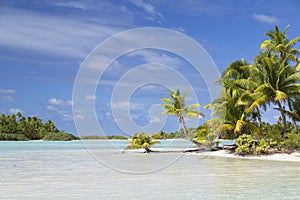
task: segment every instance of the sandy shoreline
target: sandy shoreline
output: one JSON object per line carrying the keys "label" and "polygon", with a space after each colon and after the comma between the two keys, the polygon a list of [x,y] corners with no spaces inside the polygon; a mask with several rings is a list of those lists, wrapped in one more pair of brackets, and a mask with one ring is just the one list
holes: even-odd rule
{"label": "sandy shoreline", "polygon": [[295,152],[291,154],[275,154],[271,155],[255,156],[241,156],[235,155],[230,153],[225,150],[221,150],[219,151],[210,152],[192,153],[192,154],[201,156],[206,157],[213,157],[232,158],[244,159],[255,160],[261,160],[280,161],[299,162],[300,162],[300,152]]}

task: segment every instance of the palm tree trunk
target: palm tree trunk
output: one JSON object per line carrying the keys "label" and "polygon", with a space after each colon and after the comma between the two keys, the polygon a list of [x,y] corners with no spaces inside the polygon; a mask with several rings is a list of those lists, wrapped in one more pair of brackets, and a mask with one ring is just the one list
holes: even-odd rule
{"label": "palm tree trunk", "polygon": [[[294,117],[292,117],[292,122],[295,129],[295,132],[298,133],[299,132],[298,127],[296,123],[296,119],[295,121]],[[290,112],[293,112],[290,100],[288,101],[288,105]]]}
{"label": "palm tree trunk", "polygon": [[261,130],[262,127],[261,126],[262,123],[261,120],[261,116],[259,108],[257,106],[256,111],[257,109],[257,114],[258,126]]}
{"label": "palm tree trunk", "polygon": [[282,117],[283,129],[282,136],[283,138],[287,130],[287,127],[286,116],[280,101],[277,101],[278,106]]}
{"label": "palm tree trunk", "polygon": [[186,137],[188,137],[187,129],[185,125],[185,121],[183,116],[181,116],[183,115],[179,116],[181,124],[183,129],[184,135]]}
{"label": "palm tree trunk", "polygon": [[148,147],[144,147],[145,149],[145,153],[155,152],[152,150]]}

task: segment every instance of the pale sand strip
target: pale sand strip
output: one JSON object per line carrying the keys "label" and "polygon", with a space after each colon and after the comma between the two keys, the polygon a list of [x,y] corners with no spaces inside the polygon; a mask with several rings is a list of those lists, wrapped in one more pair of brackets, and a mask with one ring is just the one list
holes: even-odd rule
{"label": "pale sand strip", "polygon": [[296,162],[300,162],[300,152],[296,152],[291,154],[275,154],[271,155],[255,156],[240,156],[229,153],[225,150],[221,150],[219,151],[209,152],[193,153],[193,154],[205,157],[214,157],[233,158],[245,159],[256,160],[261,160],[280,161],[285,161]]}

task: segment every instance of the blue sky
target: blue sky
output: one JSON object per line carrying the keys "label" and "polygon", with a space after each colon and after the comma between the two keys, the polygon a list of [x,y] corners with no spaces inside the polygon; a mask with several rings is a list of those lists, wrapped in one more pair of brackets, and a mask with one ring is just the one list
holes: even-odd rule
{"label": "blue sky", "polygon": [[[34,115],[46,120],[50,119],[56,123],[59,128],[77,135],[72,110],[73,101],[72,97],[74,82],[79,69],[83,61],[97,45],[114,34],[134,28],[147,27],[159,27],[166,28],[181,32],[192,38],[202,45],[209,54],[221,73],[230,62],[244,58],[250,63],[259,50],[259,45],[265,38],[264,33],[278,24],[281,29],[289,24],[288,36],[291,38],[300,35],[299,13],[300,3],[296,0],[279,1],[275,0],[263,1],[229,1],[225,0],[213,1],[190,0],[184,1],[178,0],[162,1],[132,0],[120,1],[72,0],[68,1],[48,0],[42,1],[28,0],[14,0],[0,3],[0,99],[0,113],[11,114],[20,111],[26,116]],[[203,105],[199,109],[206,114],[206,118],[198,120],[199,124],[210,118],[209,111],[202,107],[211,101],[203,80],[188,63],[176,55],[159,50],[144,49],[122,56],[111,65],[103,75],[95,93],[86,98],[95,102],[95,109],[97,118],[105,134],[129,134],[115,123],[124,120],[113,115],[112,109],[129,110],[132,122],[142,127],[150,123],[162,124],[162,118],[157,115],[149,116],[149,109],[153,106],[161,103],[160,98],[164,96],[167,89],[159,85],[153,84],[142,87],[134,92],[129,102],[123,101],[111,102],[112,92],[118,80],[136,66],[151,63],[159,63],[172,67],[189,80],[196,94],[196,98],[189,97],[188,102],[194,104],[196,100]],[[176,131],[179,127],[177,119],[169,117],[162,127],[165,131]],[[266,113],[263,119],[273,122],[278,116],[273,113]],[[81,134],[95,134],[91,130]],[[148,71],[141,71],[142,75],[146,76]],[[84,117],[77,113],[74,117],[80,118]]]}

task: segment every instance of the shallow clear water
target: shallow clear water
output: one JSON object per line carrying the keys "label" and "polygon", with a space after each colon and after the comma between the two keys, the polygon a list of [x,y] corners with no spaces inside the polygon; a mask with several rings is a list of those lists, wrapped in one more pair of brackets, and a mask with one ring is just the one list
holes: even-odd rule
{"label": "shallow clear water", "polygon": [[[205,157],[192,154],[169,153],[146,154],[134,152],[126,152],[122,154],[122,149],[127,145],[125,141],[98,141],[46,142],[42,141],[26,142],[0,142],[0,199],[181,199],[273,199],[299,199],[300,193],[300,164],[292,162],[282,162],[254,160],[244,160],[228,158],[221,158]],[[172,148],[187,147],[190,143],[180,141],[163,141],[158,147]]]}

